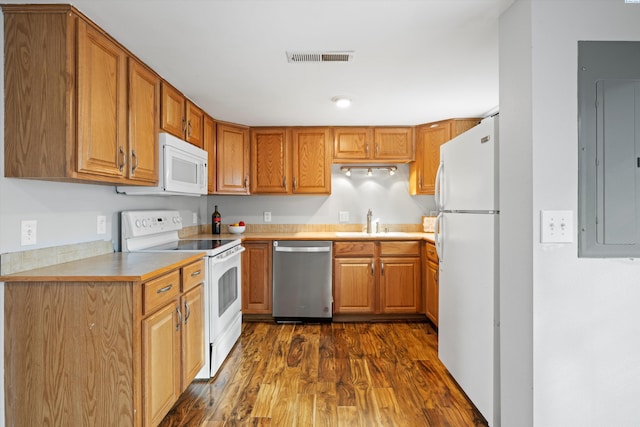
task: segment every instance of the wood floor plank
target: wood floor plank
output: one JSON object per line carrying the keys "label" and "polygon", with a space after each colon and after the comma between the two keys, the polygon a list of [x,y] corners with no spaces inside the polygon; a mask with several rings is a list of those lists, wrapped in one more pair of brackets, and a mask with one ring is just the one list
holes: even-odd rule
{"label": "wood floor plank", "polygon": [[435,427],[487,427],[486,422],[460,389],[437,357],[437,333],[428,323],[336,323],[309,325],[277,324],[265,322],[244,323],[241,337],[214,379],[193,382],[162,422],[161,426],[227,427],[234,426],[321,427],[353,426],[406,427],[424,426]]}

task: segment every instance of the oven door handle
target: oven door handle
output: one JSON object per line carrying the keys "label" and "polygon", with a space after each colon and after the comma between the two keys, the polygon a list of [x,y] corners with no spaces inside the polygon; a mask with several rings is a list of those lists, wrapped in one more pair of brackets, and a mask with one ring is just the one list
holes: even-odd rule
{"label": "oven door handle", "polygon": [[213,264],[217,264],[222,263],[227,261],[231,258],[236,255],[238,255],[245,251],[245,248],[242,246],[240,246],[239,249],[235,250],[231,253],[227,255],[227,254],[223,253],[216,256],[211,257],[211,263]]}

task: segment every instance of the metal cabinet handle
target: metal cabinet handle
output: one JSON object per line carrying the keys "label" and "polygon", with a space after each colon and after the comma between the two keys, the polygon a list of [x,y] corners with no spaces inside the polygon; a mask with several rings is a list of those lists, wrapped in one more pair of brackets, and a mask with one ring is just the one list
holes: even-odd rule
{"label": "metal cabinet handle", "polygon": [[381,265],[381,275],[384,275],[384,262],[382,262]]}
{"label": "metal cabinet handle", "polygon": [[286,176],[283,176],[283,181],[282,185],[285,190],[286,188]]}
{"label": "metal cabinet handle", "polygon": [[157,294],[160,294],[168,291],[173,288],[173,284],[170,284],[166,286],[157,290]]}
{"label": "metal cabinet handle", "polygon": [[367,143],[365,147],[366,155],[368,158],[369,154],[369,144]]}
{"label": "metal cabinet handle", "polygon": [[122,172],[124,168],[126,162],[125,155],[122,145],[119,148],[119,153],[121,160],[119,167],[120,172]]}
{"label": "metal cabinet handle", "polygon": [[374,272],[374,261],[372,261],[371,264],[371,273],[373,276]]}
{"label": "metal cabinet handle", "polygon": [[187,301],[185,299],[185,304],[186,315],[184,320],[184,324],[186,325],[191,313],[190,308]]}
{"label": "metal cabinet handle", "polygon": [[185,134],[186,134],[187,130],[187,121],[185,117],[183,117],[182,120],[182,133]]}
{"label": "metal cabinet handle", "polygon": [[297,180],[294,176],[293,181],[293,190],[294,192],[297,188]]}
{"label": "metal cabinet handle", "polygon": [[132,162],[133,164],[131,170],[132,175],[136,170],[138,166],[138,157],[136,152],[134,151],[136,150],[132,150],[131,154],[133,162]]}
{"label": "metal cabinet handle", "polygon": [[180,326],[182,322],[182,314],[179,306],[176,306],[176,311],[178,315],[178,322],[176,325],[176,331],[179,330]]}
{"label": "metal cabinet handle", "polygon": [[244,181],[244,185],[243,187],[244,189],[248,188],[248,177],[245,177]]}
{"label": "metal cabinet handle", "polygon": [[201,274],[201,270],[198,270],[196,271],[192,273],[191,272],[191,277],[193,277],[197,276]]}
{"label": "metal cabinet handle", "polygon": [[192,126],[190,120],[188,120],[187,123],[187,137],[190,137],[192,133]]}
{"label": "metal cabinet handle", "polygon": [[378,156],[379,152],[379,144],[376,143],[375,146],[375,155]]}

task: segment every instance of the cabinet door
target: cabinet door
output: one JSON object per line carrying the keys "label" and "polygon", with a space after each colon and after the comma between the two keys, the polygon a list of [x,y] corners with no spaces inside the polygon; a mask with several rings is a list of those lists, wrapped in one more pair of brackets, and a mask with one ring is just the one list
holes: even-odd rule
{"label": "cabinet door", "polygon": [[292,192],[298,194],[331,194],[331,155],[330,128],[294,128],[292,132],[293,162],[293,175]]}
{"label": "cabinet door", "polygon": [[248,130],[244,127],[221,123],[217,123],[217,139],[216,143],[217,157],[216,163],[217,173],[217,193],[228,194],[249,194],[249,151]]}
{"label": "cabinet door", "polygon": [[406,162],[415,160],[415,151],[413,135],[413,130],[409,127],[398,127],[388,128],[374,128],[374,159],[388,161],[401,161]]}
{"label": "cabinet door", "polygon": [[204,139],[203,135],[204,129],[204,111],[188,100],[186,100],[186,126],[185,133],[186,141],[197,147],[202,148],[204,147]]}
{"label": "cabinet door", "polygon": [[185,114],[185,98],[179,91],[171,86],[167,82],[163,81],[161,85],[161,129],[164,131],[182,139],[184,138],[186,121]]}
{"label": "cabinet door", "polygon": [[284,128],[260,128],[251,130],[251,145],[250,149],[251,155],[251,194],[258,194],[262,193],[271,194],[285,194],[290,193],[292,187],[291,170],[291,157],[289,142],[287,136],[287,130]]}
{"label": "cabinet door", "polygon": [[419,258],[388,258],[384,257],[380,259],[380,277],[381,295],[382,313],[418,313],[420,308],[420,262]]}
{"label": "cabinet door", "polygon": [[127,56],[123,50],[111,40],[82,20],[78,20],[77,44],[78,48],[77,79],[78,88],[77,135],[77,169],[79,173],[95,174],[110,177],[122,177],[126,174],[125,169],[127,161],[126,136],[126,64]]}
{"label": "cabinet door", "polygon": [[180,331],[179,308],[174,301],[142,321],[143,394],[144,398],[144,425],[157,425],[171,408],[181,393],[180,362],[181,353],[180,348]]}
{"label": "cabinet door", "polygon": [[439,302],[438,265],[428,260],[427,265],[425,308],[425,315],[431,320],[435,326],[438,326],[438,312]]}
{"label": "cabinet door", "polygon": [[208,194],[214,194],[216,190],[216,132],[214,119],[205,114],[204,117],[203,132],[204,148],[208,153]]}
{"label": "cabinet door", "polygon": [[451,138],[451,130],[450,121],[446,121],[418,127],[417,131],[418,151],[419,155],[416,162],[417,171],[417,194],[429,194],[433,195],[435,191],[435,183],[436,175],[439,164],[440,150],[440,146]]}
{"label": "cabinet door", "polygon": [[129,178],[133,180],[154,183],[158,182],[158,160],[159,150],[158,143],[159,121],[160,78],[145,66],[132,58],[129,58],[129,126],[128,130],[129,152]]}
{"label": "cabinet door", "polygon": [[334,313],[350,314],[371,313],[375,313],[375,263],[373,258],[334,258]]}
{"label": "cabinet door", "polygon": [[184,391],[204,365],[205,361],[204,311],[204,284],[200,284],[183,295],[181,299],[181,304],[183,316],[182,331],[182,371],[181,392]]}
{"label": "cabinet door", "polygon": [[272,275],[271,246],[271,242],[244,242],[245,250],[242,254],[242,312],[246,314],[272,314]]}
{"label": "cabinet door", "polygon": [[334,138],[333,163],[365,161],[371,158],[372,154],[370,144],[373,138],[372,133],[372,129],[364,127],[339,127],[333,129]]}

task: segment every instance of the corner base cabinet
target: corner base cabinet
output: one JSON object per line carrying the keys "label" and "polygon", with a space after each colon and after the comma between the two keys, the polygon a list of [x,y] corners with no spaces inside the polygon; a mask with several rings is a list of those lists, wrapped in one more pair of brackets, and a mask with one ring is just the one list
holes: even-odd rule
{"label": "corner base cabinet", "polygon": [[[203,282],[189,284],[185,270],[204,269],[204,261],[192,258],[169,268],[164,267],[148,279],[136,280],[116,274],[109,282],[91,275],[88,268],[86,277],[56,278],[54,273],[38,282],[36,277],[13,282],[10,275],[5,277],[5,425],[38,426],[157,426],[204,364]],[[116,255],[107,255],[103,264],[107,266]],[[81,266],[80,261],[66,264]]]}

